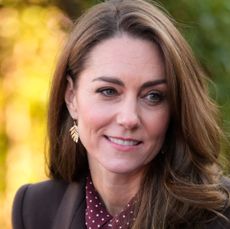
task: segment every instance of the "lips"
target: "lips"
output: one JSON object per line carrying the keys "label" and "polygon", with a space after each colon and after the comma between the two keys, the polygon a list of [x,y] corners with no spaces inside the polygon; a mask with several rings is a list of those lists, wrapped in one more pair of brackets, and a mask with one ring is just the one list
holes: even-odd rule
{"label": "lips", "polygon": [[125,146],[136,146],[140,144],[141,142],[141,141],[133,139],[124,138],[114,137],[109,136],[105,136],[109,141],[118,145]]}

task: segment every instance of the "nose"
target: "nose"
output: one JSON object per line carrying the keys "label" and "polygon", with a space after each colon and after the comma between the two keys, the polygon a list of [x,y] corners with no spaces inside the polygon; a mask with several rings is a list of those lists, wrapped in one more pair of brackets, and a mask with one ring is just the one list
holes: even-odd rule
{"label": "nose", "polygon": [[119,111],[117,115],[117,121],[118,125],[122,126],[126,129],[128,130],[132,130],[138,128],[140,124],[140,118],[138,113],[138,109],[137,102],[134,100],[129,99],[129,100],[123,102],[119,107]]}

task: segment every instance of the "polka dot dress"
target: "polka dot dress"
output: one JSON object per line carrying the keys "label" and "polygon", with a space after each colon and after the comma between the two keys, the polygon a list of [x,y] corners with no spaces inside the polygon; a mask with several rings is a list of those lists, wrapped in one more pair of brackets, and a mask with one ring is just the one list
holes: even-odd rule
{"label": "polka dot dress", "polygon": [[128,204],[124,210],[117,215],[113,217],[113,216],[109,214],[101,200],[100,201],[99,195],[95,189],[91,179],[90,177],[87,177],[86,188],[86,203],[87,205],[85,213],[85,220],[87,228],[88,229],[121,229],[128,229],[135,219],[134,211],[134,207],[135,201],[132,199]]}

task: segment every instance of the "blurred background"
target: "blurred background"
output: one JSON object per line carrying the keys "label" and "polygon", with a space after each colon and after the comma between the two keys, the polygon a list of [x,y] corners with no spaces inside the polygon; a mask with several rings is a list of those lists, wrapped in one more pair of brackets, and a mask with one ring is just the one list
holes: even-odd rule
{"label": "blurred background", "polygon": [[[16,191],[22,184],[41,181],[47,179],[45,171],[45,159],[44,155],[46,134],[46,121],[47,103],[51,78],[59,53],[71,26],[71,21],[77,18],[87,8],[100,1],[86,0],[0,0],[0,228],[11,229],[10,218],[13,198]],[[223,122],[223,126],[228,136],[230,132],[230,8],[230,0],[161,0],[160,2],[178,22],[178,26],[192,47],[195,54],[214,82],[210,87],[210,93],[219,105]],[[230,164],[226,163],[225,170],[226,175],[230,172]],[[230,153],[223,153],[229,163]]]}

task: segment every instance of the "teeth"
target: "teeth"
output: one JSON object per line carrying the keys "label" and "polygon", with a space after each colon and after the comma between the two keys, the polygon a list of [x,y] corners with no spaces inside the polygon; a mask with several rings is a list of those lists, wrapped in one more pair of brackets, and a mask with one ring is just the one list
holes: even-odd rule
{"label": "teeth", "polygon": [[125,140],[109,137],[108,137],[110,141],[117,144],[127,146],[131,146],[136,145],[140,142],[133,140]]}

